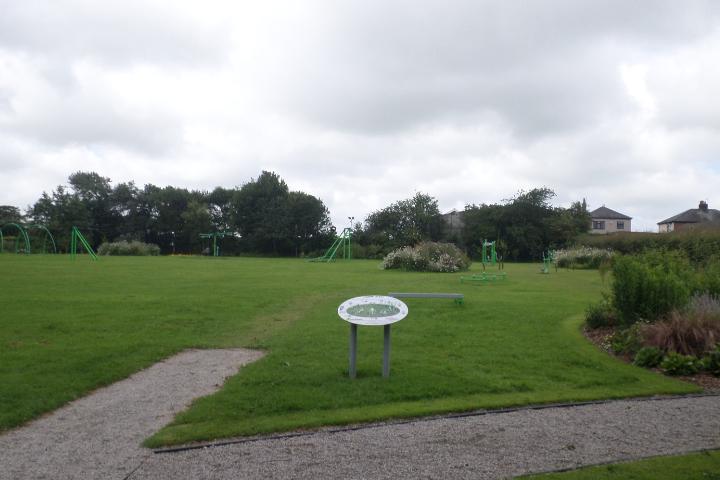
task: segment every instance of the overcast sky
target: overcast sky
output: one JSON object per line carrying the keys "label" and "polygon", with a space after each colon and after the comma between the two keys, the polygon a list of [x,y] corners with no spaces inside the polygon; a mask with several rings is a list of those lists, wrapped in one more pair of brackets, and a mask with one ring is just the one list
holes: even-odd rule
{"label": "overcast sky", "polygon": [[632,217],[634,230],[657,230],[656,223],[705,201],[720,210],[720,1],[578,1],[390,1],[147,1],[0,0],[0,203],[24,208],[80,170],[97,172],[116,183],[129,181],[201,189],[240,186],[266,169],[278,173],[293,190],[302,190],[324,200],[337,227],[420,191],[437,197],[442,211],[509,198],[519,190],[545,186],[557,192],[556,206],[586,198],[591,209],[604,205]]}

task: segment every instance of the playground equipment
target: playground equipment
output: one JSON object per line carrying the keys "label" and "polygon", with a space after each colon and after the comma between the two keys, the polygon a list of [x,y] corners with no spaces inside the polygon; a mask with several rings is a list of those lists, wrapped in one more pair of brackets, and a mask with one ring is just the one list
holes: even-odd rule
{"label": "playground equipment", "polygon": [[[22,253],[29,254],[31,250],[31,246],[29,238],[26,229],[22,225],[15,223],[9,223],[4,225],[0,229],[0,252],[2,252],[4,247],[4,239],[2,235],[2,230],[7,227],[11,227],[15,228],[18,232],[18,234],[15,238],[15,247],[14,249],[15,253]],[[21,238],[24,243],[24,247],[21,251],[20,244]]]}
{"label": "playground equipment", "polygon": [[497,281],[501,280],[505,280],[507,276],[506,272],[491,273],[483,272],[478,274],[474,274],[470,276],[460,276],[460,282],[462,283],[466,282],[485,283]]}
{"label": "playground equipment", "polygon": [[82,234],[77,227],[73,226],[71,231],[70,254],[72,259],[75,259],[77,253],[78,245],[78,240],[85,249],[87,253],[91,256],[93,260],[97,260],[97,256],[85,238]]}
{"label": "playground equipment", "polygon": [[351,242],[352,230],[349,228],[344,228],[341,234],[337,237],[333,243],[323,256],[310,259],[311,262],[329,262],[334,260],[339,249],[342,248],[342,259],[352,259],[352,249]]}
{"label": "playground equipment", "polygon": [[219,257],[219,247],[217,244],[217,238],[223,239],[227,235],[231,235],[231,232],[213,232],[211,233],[200,233],[200,237],[208,240],[212,238],[212,256]]}
{"label": "playground equipment", "polygon": [[[544,274],[550,274],[550,264],[555,262],[555,252],[552,250],[548,250],[547,253],[543,252],[543,265],[540,271]],[[555,264],[556,270],[557,272],[557,264]]]}
{"label": "playground equipment", "polygon": [[[4,249],[4,239],[2,229],[8,227],[12,227],[18,231],[18,233],[15,237],[14,248],[14,253],[20,253],[31,254],[31,245],[30,230],[35,228],[44,232],[42,247],[42,253],[48,253],[48,244],[52,247],[52,253],[57,253],[56,243],[50,231],[45,227],[41,225],[33,225],[25,226],[15,223],[9,223],[4,225],[0,229],[0,254]],[[24,245],[24,249],[20,247],[21,240]]]}
{"label": "playground equipment", "polygon": [[52,253],[57,253],[57,249],[55,241],[53,236],[49,230],[45,227],[41,225],[31,225],[26,229],[37,229],[44,232],[43,239],[42,249],[42,253],[48,253],[48,245],[52,246]]}
{"label": "playground equipment", "polygon": [[497,265],[500,270],[504,267],[502,260],[498,263],[498,258],[496,250],[496,242],[494,241],[490,242],[486,240],[483,240],[482,247],[482,253],[481,260],[483,267],[484,271],[487,265]]}

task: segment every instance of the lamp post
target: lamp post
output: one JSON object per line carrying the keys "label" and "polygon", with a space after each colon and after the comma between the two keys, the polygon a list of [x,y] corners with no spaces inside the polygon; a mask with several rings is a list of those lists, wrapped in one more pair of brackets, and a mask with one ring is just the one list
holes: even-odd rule
{"label": "lamp post", "polygon": [[348,217],[349,221],[349,227],[347,239],[347,247],[348,253],[347,258],[350,259],[352,258],[351,237],[352,233],[354,216],[350,216]]}

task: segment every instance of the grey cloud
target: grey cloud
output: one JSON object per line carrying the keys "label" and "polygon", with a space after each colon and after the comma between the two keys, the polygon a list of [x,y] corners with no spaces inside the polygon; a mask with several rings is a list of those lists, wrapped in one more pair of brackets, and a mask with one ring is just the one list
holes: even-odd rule
{"label": "grey cloud", "polygon": [[4,1],[0,18],[0,46],[65,62],[80,58],[90,58],[98,62],[114,65],[142,62],[170,65],[174,64],[195,65],[216,62],[223,58],[225,52],[222,46],[228,43],[229,31],[216,25],[204,25],[148,2],[138,1],[110,2],[89,2],[26,0],[20,2]]}
{"label": "grey cloud", "polygon": [[99,98],[96,102],[86,98],[70,99],[55,105],[48,105],[46,110],[15,119],[11,124],[3,129],[5,132],[46,147],[62,147],[72,145],[102,145],[111,146],[152,156],[168,155],[182,139],[182,129],[177,120],[165,114],[157,112],[147,114],[120,112]]}
{"label": "grey cloud", "polygon": [[616,69],[619,62],[641,58],[649,50],[706,34],[714,25],[720,5],[707,2],[595,2],[560,1],[556,2],[375,2],[343,10],[311,37],[302,59],[284,69],[279,101],[290,113],[328,127],[375,134],[396,133],[428,122],[481,115],[498,118],[522,136],[534,136],[582,127],[604,115],[622,115],[629,108]]}

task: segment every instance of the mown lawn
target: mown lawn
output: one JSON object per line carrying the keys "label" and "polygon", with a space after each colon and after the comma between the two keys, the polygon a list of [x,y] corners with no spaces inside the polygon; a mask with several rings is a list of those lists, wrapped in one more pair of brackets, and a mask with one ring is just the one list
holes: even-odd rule
{"label": "mown lawn", "polygon": [[686,455],[659,457],[632,462],[590,467],[566,472],[522,477],[527,480],[666,480],[720,480],[720,451],[715,450]]}
{"label": "mown lawn", "polygon": [[[579,332],[583,309],[598,298],[604,285],[595,271],[561,271],[542,276],[537,265],[507,265],[508,280],[486,285],[459,284],[459,274],[427,274],[380,270],[378,261],[350,261],[320,264],[293,259],[216,258],[182,257],[130,258],[104,257],[95,263],[84,257],[73,262],[66,256],[27,256],[0,254],[0,429],[9,429],[97,388],[115,381],[186,348],[245,347],[264,349],[268,354],[230,379],[219,393],[196,401],[190,409],[145,443],[152,446],[241,435],[453,411],[527,404],[698,391],[696,387],[615,361],[586,342]],[[448,300],[406,299],[410,312],[406,319],[393,326],[391,378],[381,378],[382,328],[359,327],[358,379],[347,378],[348,325],[337,317],[336,306],[349,297],[390,291],[461,292],[467,297],[461,307]]]}

